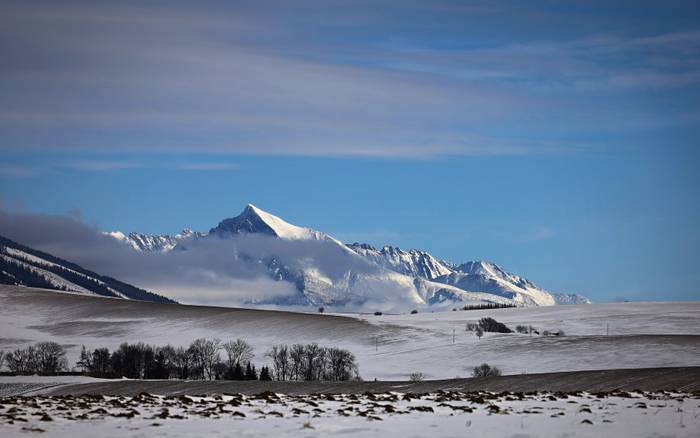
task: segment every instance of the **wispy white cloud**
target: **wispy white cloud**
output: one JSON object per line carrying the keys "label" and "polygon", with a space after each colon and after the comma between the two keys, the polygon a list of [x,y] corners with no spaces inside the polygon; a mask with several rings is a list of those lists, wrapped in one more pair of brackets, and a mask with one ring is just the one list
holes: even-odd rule
{"label": "wispy white cloud", "polygon": [[47,163],[32,165],[0,165],[0,177],[33,177],[64,172],[105,172],[142,169],[147,170],[157,169],[189,171],[220,171],[237,170],[242,167],[237,163],[200,161],[174,162],[162,162],[154,163],[150,161],[101,159],[75,159],[51,164]]}
{"label": "wispy white cloud", "polygon": [[[649,88],[668,89],[700,84],[699,46],[700,29],[632,37],[599,33],[564,41],[560,38],[446,49],[427,40],[425,46],[320,39],[310,29],[338,20],[340,25],[379,25],[370,14],[339,14],[332,5],[304,4],[319,15],[288,16],[262,13],[255,8],[236,8],[236,13],[216,13],[217,8],[166,8],[129,4],[82,4],[67,2],[58,7],[49,2],[35,8],[18,3],[8,7],[0,21],[0,42],[0,54],[5,54],[1,90],[6,104],[0,114],[0,150],[44,149],[113,152],[185,151],[248,154],[394,157],[424,157],[462,155],[523,155],[578,150],[569,133],[609,127],[620,111],[614,103],[601,108],[596,93],[640,93]],[[464,10],[424,4],[408,6],[440,13],[490,13],[484,5]],[[659,110],[639,105],[624,115],[652,118]],[[516,142],[503,134],[509,129],[523,139]],[[557,138],[551,131],[560,125],[564,133]],[[594,121],[579,121],[585,114],[594,114]]]}
{"label": "wispy white cloud", "polygon": [[141,163],[132,161],[110,160],[84,159],[76,160],[68,161],[58,164],[57,167],[61,167],[83,171],[98,172],[128,169],[133,169],[143,167]]}
{"label": "wispy white cloud", "polygon": [[215,162],[189,162],[176,165],[175,164],[175,168],[182,170],[203,171],[219,171],[236,170],[240,169],[240,165],[235,163]]}
{"label": "wispy white cloud", "polygon": [[528,230],[521,235],[517,240],[518,243],[525,243],[536,242],[540,241],[547,240],[555,236],[555,231],[551,227],[543,225],[538,225]]}
{"label": "wispy white cloud", "polygon": [[21,165],[5,164],[0,164],[0,177],[22,178],[27,177],[31,177],[36,176],[40,174],[40,169],[35,167]]}

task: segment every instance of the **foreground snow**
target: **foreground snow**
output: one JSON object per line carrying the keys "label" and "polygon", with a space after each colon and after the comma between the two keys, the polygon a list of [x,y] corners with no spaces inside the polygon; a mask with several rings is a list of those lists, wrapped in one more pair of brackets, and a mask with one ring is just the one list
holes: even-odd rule
{"label": "foreground snow", "polygon": [[349,395],[288,396],[269,393],[248,397],[242,395],[161,397],[144,394],[132,398],[91,396],[75,397],[11,397],[0,399],[0,425],[4,437],[26,436],[28,432],[45,432],[47,436],[95,437],[130,437],[154,435],[173,437],[211,436],[215,434],[250,437],[289,436],[298,437],[326,436],[401,437],[491,436],[586,437],[614,436],[619,437],[696,437],[700,426],[700,411],[697,395],[672,393],[562,394],[507,394],[442,392],[423,396],[395,393],[359,396]]}

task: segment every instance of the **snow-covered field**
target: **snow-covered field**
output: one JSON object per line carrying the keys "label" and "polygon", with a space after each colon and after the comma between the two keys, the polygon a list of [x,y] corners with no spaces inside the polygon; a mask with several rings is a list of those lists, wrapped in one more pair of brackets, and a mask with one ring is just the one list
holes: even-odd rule
{"label": "snow-covered field", "polygon": [[[700,302],[656,303],[623,303],[427,313],[395,315],[328,315],[161,304],[82,296],[3,285],[0,289],[0,349],[7,350],[40,341],[54,340],[68,347],[70,363],[75,363],[81,346],[115,348],[122,342],[186,345],[197,337],[244,338],[256,348],[254,362],[259,366],[268,363],[265,353],[272,345],[282,343],[315,342],[349,349],[357,356],[361,376],[367,380],[405,380],[411,372],[421,372],[429,379],[440,378],[469,377],[471,368],[484,362],[497,366],[506,374],[602,369],[700,365]],[[514,328],[517,324],[532,325],[541,330],[564,330],[565,336],[537,336],[487,333],[480,341],[472,332],[465,331],[465,325],[486,316],[492,317]]]}
{"label": "snow-covered field", "polygon": [[15,397],[2,399],[0,406],[0,429],[4,437],[25,436],[30,432],[43,433],[47,436],[96,437],[166,436],[171,437],[213,436],[269,437],[273,436],[318,437],[322,436],[405,437],[491,436],[496,437],[558,437],[565,436],[588,437],[614,436],[657,437],[697,437],[700,429],[700,401],[696,395],[671,393],[565,394],[508,394],[444,392],[424,395],[392,393],[360,396],[348,395],[289,396],[264,393],[257,396],[227,395],[208,397],[181,396],[165,397],[144,394],[134,397]]}

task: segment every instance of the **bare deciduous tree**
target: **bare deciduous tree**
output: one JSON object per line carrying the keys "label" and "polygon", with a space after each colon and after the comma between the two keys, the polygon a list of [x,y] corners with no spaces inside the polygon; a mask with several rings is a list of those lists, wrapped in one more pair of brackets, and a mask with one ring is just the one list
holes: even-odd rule
{"label": "bare deciduous tree", "polygon": [[322,353],[321,348],[317,343],[313,343],[307,345],[304,352],[303,373],[304,379],[309,381],[318,380],[317,375],[318,364],[320,359],[319,357]]}
{"label": "bare deciduous tree", "polygon": [[272,359],[274,376],[277,380],[348,380],[359,377],[354,355],[349,351],[333,347],[329,348],[319,346],[318,344],[296,344],[291,347],[280,345],[273,346],[266,355]]}
{"label": "bare deciduous tree", "polygon": [[241,339],[237,339],[234,341],[231,340],[223,344],[223,348],[227,355],[229,369],[232,369],[237,364],[243,364],[250,361],[254,357],[252,345]]}
{"label": "bare deciduous tree", "polygon": [[266,355],[272,360],[273,371],[275,379],[282,381],[288,380],[289,376],[289,358],[288,347],[283,345],[276,345],[271,348]]}
{"label": "bare deciduous tree", "polygon": [[303,380],[304,354],[305,346],[302,344],[295,344],[291,346],[289,351],[290,361],[290,380]]}
{"label": "bare deciduous tree", "polygon": [[174,354],[172,360],[176,370],[177,370],[177,377],[181,379],[187,379],[191,377],[192,365],[192,358],[191,354],[189,350],[182,347],[179,347],[174,350]]}
{"label": "bare deciduous tree", "polygon": [[357,375],[357,367],[355,361],[355,356],[350,351],[332,347],[327,349],[327,356],[329,376],[325,377],[329,380],[340,381],[349,380]]}
{"label": "bare deciduous tree", "polygon": [[219,352],[221,349],[221,341],[218,339],[208,340],[203,338],[199,338],[192,342],[189,348],[192,358],[194,364],[201,374],[202,379],[212,380],[215,376],[214,368],[219,359]]}
{"label": "bare deciduous tree", "polygon": [[409,375],[409,380],[412,382],[421,382],[424,380],[425,376],[423,373],[419,372],[415,372],[410,374]]}
{"label": "bare deciduous tree", "polygon": [[473,368],[472,376],[478,378],[478,377],[501,376],[501,371],[497,367],[489,365],[485,363]]}
{"label": "bare deciduous tree", "polygon": [[56,342],[41,342],[36,344],[34,348],[35,352],[35,365],[37,371],[46,374],[54,374],[67,368],[66,353],[64,348]]}
{"label": "bare deciduous tree", "polygon": [[30,346],[23,349],[17,349],[6,354],[6,360],[9,370],[19,375],[34,373],[36,369],[34,347]]}

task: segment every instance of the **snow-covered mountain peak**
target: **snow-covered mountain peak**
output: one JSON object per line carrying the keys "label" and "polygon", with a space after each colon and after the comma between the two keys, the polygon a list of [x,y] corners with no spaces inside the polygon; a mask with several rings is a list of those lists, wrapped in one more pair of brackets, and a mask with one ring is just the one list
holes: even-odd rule
{"label": "snow-covered mountain peak", "polygon": [[486,261],[479,260],[475,261],[470,261],[462,264],[457,267],[456,270],[462,273],[473,275],[480,275],[500,279],[517,285],[521,287],[530,288],[538,288],[535,284],[524,278],[506,271],[494,263]]}
{"label": "snow-covered mountain peak", "polygon": [[459,271],[468,274],[480,274],[496,276],[500,277],[504,277],[508,274],[498,266],[491,262],[480,260],[473,261],[469,261],[458,266],[457,269]]}
{"label": "snow-covered mountain peak", "polygon": [[379,250],[368,244],[363,244],[355,243],[346,246],[355,252],[381,266],[402,274],[420,277],[431,280],[437,277],[451,273],[452,271],[437,260],[433,256],[426,252],[413,249],[405,251],[397,247],[386,245]]}
{"label": "snow-covered mountain peak", "polygon": [[[267,267],[271,277],[278,281],[286,281],[297,287],[299,294],[266,304],[318,304],[339,305],[364,302],[370,299],[388,302],[396,299],[396,305],[407,302],[422,302],[430,306],[441,303],[479,300],[520,305],[550,305],[560,302],[582,302],[586,298],[570,296],[558,298],[524,278],[506,271],[494,263],[486,261],[471,261],[459,265],[437,259],[427,252],[416,249],[405,250],[389,244],[379,247],[361,243],[345,244],[322,232],[292,224],[249,203],[238,216],[225,219],[207,233],[196,232],[186,228],[180,233],[172,237],[164,235],[147,235],[131,233],[127,236],[119,232],[106,233],[140,251],[168,252],[174,249],[186,251],[197,245],[188,245],[196,240],[206,243],[210,238],[231,239],[238,258],[254,260]],[[270,241],[271,252],[263,256],[257,254],[245,254],[246,242],[235,237],[248,234],[260,234],[283,240],[274,244]],[[334,253],[333,269],[329,269],[326,257]],[[319,241],[320,245],[299,244],[299,241]],[[286,247],[281,258],[273,251]],[[335,253],[332,248],[339,248],[343,253]],[[398,291],[402,298],[391,296]]]}
{"label": "snow-covered mountain peak", "polygon": [[315,240],[335,240],[323,233],[309,228],[296,226],[287,222],[280,218],[257,207],[252,204],[248,204],[240,215],[232,218],[225,219],[216,226],[210,230],[210,234],[222,237],[233,234],[261,233],[289,240],[302,240],[306,239]]}
{"label": "snow-covered mountain peak", "polygon": [[193,236],[197,235],[201,235],[203,233],[198,233],[194,231],[190,228],[184,228],[180,233],[176,234],[175,238],[180,238],[180,239],[193,237]]}

